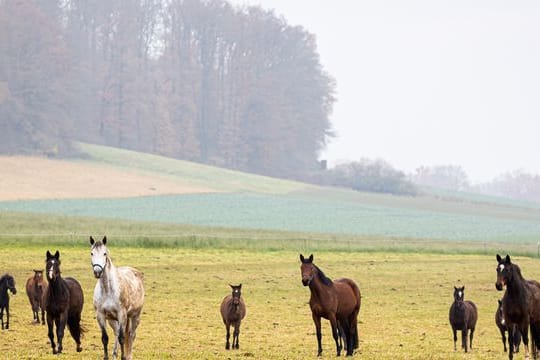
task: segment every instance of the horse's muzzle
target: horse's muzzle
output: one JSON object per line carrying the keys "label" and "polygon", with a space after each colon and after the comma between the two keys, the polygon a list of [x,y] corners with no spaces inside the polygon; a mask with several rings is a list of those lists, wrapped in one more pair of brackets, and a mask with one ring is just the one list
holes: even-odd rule
{"label": "horse's muzzle", "polygon": [[303,278],[302,281],[303,286],[309,286],[311,282],[311,279],[307,278]]}
{"label": "horse's muzzle", "polygon": [[97,264],[93,264],[93,270],[95,278],[99,279],[103,273],[103,267],[101,265]]}
{"label": "horse's muzzle", "polygon": [[497,282],[496,281],[495,286],[498,291],[502,291],[503,289],[503,284],[499,282]]}

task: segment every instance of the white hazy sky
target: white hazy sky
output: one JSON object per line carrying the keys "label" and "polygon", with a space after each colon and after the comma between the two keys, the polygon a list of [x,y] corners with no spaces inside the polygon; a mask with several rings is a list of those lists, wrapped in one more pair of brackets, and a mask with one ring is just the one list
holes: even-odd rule
{"label": "white hazy sky", "polygon": [[259,5],[285,18],[290,25],[301,25],[308,31],[315,34],[322,65],[337,81],[337,98],[331,120],[337,135],[320,157],[329,160],[330,165],[363,157],[385,159],[396,168],[409,172],[422,165],[462,165],[472,182],[487,181],[504,172],[517,169],[540,174],[540,1],[508,0],[349,0],[232,0],[234,4]]}

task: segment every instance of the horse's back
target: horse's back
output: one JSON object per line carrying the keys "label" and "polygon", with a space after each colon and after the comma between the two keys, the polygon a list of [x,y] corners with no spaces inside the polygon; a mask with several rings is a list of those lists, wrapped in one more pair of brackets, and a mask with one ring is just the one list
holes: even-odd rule
{"label": "horse's back", "polygon": [[530,298],[529,302],[531,306],[530,305],[529,313],[531,320],[536,323],[540,323],[540,283],[535,280],[526,280],[530,294]]}
{"label": "horse's back", "polygon": [[346,278],[342,278],[334,281],[334,285],[338,296],[338,313],[343,313],[347,315],[354,311],[358,312],[360,308],[361,304],[361,297],[360,290],[358,286],[353,280]]}
{"label": "horse's back", "polygon": [[79,282],[75,279],[71,277],[66,277],[64,280],[68,287],[70,295],[70,300],[69,313],[73,312],[78,313],[82,312],[84,301],[84,297],[82,288]]}
{"label": "horse's back", "polygon": [[476,324],[478,317],[478,310],[476,304],[473,302],[468,300],[464,302],[469,309],[468,312],[469,312],[468,317],[468,325],[470,328],[474,328]]}
{"label": "horse's back", "polygon": [[128,266],[117,267],[118,276],[121,283],[121,293],[120,295],[122,303],[130,310],[127,311],[139,312],[142,308],[144,301],[145,294],[143,280],[143,273],[135,268]]}

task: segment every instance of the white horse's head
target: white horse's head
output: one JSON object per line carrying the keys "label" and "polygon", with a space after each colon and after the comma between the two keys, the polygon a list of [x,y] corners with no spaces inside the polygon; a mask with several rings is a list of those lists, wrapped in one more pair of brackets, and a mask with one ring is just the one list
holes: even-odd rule
{"label": "white horse's head", "polygon": [[92,236],[90,236],[91,252],[91,260],[94,276],[99,279],[102,276],[108,260],[108,251],[106,246],[107,240],[106,236],[103,237],[102,241],[95,241]]}

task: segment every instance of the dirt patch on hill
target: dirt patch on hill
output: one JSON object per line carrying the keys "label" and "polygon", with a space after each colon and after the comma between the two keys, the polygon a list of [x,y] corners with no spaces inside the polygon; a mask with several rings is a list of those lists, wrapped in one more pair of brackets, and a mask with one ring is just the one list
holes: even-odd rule
{"label": "dirt patch on hill", "polygon": [[194,185],[186,184],[165,177],[136,174],[103,165],[21,156],[6,157],[0,155],[0,201],[30,199],[102,198],[115,198],[156,195],[215,192],[215,190]]}

